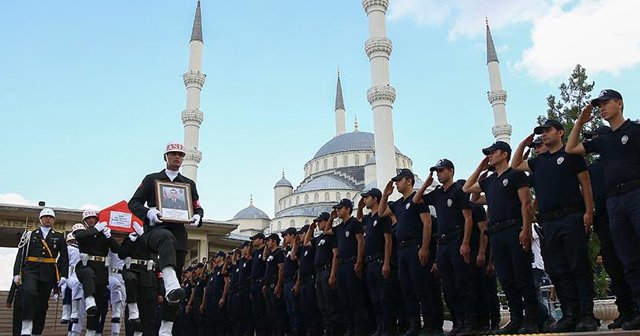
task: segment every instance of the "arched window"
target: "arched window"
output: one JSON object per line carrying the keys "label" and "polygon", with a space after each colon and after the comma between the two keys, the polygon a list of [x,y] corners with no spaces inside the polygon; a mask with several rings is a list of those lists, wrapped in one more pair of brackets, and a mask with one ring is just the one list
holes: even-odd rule
{"label": "arched window", "polygon": [[369,161],[370,157],[371,157],[370,154],[367,154],[366,157],[366,162],[365,163]]}
{"label": "arched window", "polygon": [[316,193],[314,195],[314,202],[319,202],[319,195],[320,194]]}
{"label": "arched window", "polygon": [[295,220],[291,219],[293,220],[290,220],[290,227],[295,227]]}
{"label": "arched window", "polygon": [[278,221],[277,224],[277,230],[280,231],[281,231],[282,227],[281,226],[281,221]]}
{"label": "arched window", "polygon": [[304,223],[306,225],[310,224],[310,223],[309,219],[306,219]]}
{"label": "arched window", "polygon": [[296,198],[295,205],[299,205],[300,201],[300,196],[296,196]]}
{"label": "arched window", "polygon": [[348,157],[347,155],[343,155],[343,166],[346,166],[344,167],[348,166]]}
{"label": "arched window", "polygon": [[291,207],[292,201],[291,197],[290,199],[289,197],[289,203],[288,201],[289,205],[288,203],[289,207]]}
{"label": "arched window", "polygon": [[355,154],[354,161],[355,161],[355,165],[358,166],[360,165],[360,161],[359,156],[358,154]]}
{"label": "arched window", "polygon": [[349,199],[351,199],[351,193],[347,192],[346,194],[346,198]]}
{"label": "arched window", "polygon": [[335,155],[333,158],[333,168],[336,168],[337,166],[337,158]]}
{"label": "arched window", "polygon": [[325,201],[330,201],[330,196],[329,192],[325,192]]}
{"label": "arched window", "polygon": [[315,172],[318,172],[319,170],[319,161],[316,161],[315,164]]}
{"label": "arched window", "polygon": [[328,168],[328,159],[325,158],[323,161],[323,170],[327,170]]}
{"label": "arched window", "polygon": [[284,207],[284,201],[281,200],[279,203],[280,210],[282,210]]}
{"label": "arched window", "polygon": [[304,198],[304,202],[305,204],[309,203],[309,196],[307,193]]}
{"label": "arched window", "polygon": [[341,196],[340,192],[336,192],[336,199],[337,201],[341,200]]}

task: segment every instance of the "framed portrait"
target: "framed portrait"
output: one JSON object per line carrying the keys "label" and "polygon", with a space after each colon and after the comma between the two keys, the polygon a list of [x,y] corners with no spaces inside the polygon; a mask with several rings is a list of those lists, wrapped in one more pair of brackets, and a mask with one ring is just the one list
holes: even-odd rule
{"label": "framed portrait", "polygon": [[189,223],[193,215],[193,205],[191,197],[191,189],[189,184],[160,181],[156,180],[156,186],[157,208],[162,214],[162,222]]}

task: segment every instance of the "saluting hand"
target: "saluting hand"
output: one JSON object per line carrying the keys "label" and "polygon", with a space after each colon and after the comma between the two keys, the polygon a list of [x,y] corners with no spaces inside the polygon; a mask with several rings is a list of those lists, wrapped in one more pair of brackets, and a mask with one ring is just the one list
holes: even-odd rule
{"label": "saluting hand", "polygon": [[527,146],[531,145],[536,134],[532,133],[525,137],[521,143],[526,146]]}
{"label": "saluting hand", "polygon": [[361,197],[358,203],[358,207],[359,209],[363,209],[365,207],[365,203],[364,198]]}
{"label": "saluting hand", "polygon": [[593,107],[591,104],[586,104],[588,105],[584,108],[576,121],[576,124],[584,125],[586,123],[590,120],[592,119],[592,115]]}
{"label": "saluting hand", "polygon": [[432,184],[434,180],[433,175],[433,171],[430,171],[429,175],[425,182],[423,183],[428,186],[432,185]]}
{"label": "saluting hand", "polygon": [[485,156],[481,161],[478,166],[478,168],[480,171],[484,171],[489,169],[489,165],[490,159],[488,156]]}
{"label": "saluting hand", "polygon": [[394,182],[393,181],[389,181],[386,185],[383,194],[384,192],[384,195],[388,196],[392,194],[394,189],[394,185],[393,187]]}

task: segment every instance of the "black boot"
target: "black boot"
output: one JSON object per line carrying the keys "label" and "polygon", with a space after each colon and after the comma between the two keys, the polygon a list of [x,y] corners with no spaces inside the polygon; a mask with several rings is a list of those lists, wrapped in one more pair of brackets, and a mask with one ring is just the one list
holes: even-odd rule
{"label": "black boot", "polygon": [[578,322],[577,319],[577,309],[572,309],[566,308],[568,309],[563,310],[563,314],[562,318],[558,321],[550,328],[549,327],[549,332],[554,333],[573,332]]}
{"label": "black boot", "polygon": [[488,314],[479,314],[478,317],[477,321],[478,329],[477,327],[478,334],[486,334],[490,333],[491,328],[490,327],[490,322]]}
{"label": "black boot", "polygon": [[537,321],[538,317],[538,310],[537,306],[532,306],[534,307],[529,307],[525,309],[525,316],[523,322],[518,331],[518,332],[522,334],[526,334],[537,333],[538,331]]}
{"label": "black boot", "polygon": [[458,331],[458,335],[464,336],[469,335],[475,335],[479,334],[478,322],[478,316],[475,314],[466,314],[465,320],[463,325],[462,328]]}
{"label": "black boot", "polygon": [[590,301],[581,303],[580,319],[578,323],[575,328],[575,332],[579,332],[596,331],[598,328],[598,320],[594,317],[593,312],[593,301]]}
{"label": "black boot", "polygon": [[501,316],[499,315],[494,315],[490,317],[490,325],[489,334],[495,334],[499,331],[500,327]]}
{"label": "black boot", "polygon": [[452,328],[448,334],[448,335],[452,336],[461,335],[460,332],[464,326],[464,320],[460,315],[456,314],[452,316],[452,321],[453,325]]}
{"label": "black boot", "polygon": [[419,318],[412,317],[409,321],[409,327],[405,333],[401,336],[418,336],[421,330],[421,327]]}

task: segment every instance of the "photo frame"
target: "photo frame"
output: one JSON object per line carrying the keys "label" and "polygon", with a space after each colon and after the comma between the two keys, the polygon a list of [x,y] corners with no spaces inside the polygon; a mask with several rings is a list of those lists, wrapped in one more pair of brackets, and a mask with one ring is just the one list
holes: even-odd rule
{"label": "photo frame", "polygon": [[164,222],[177,223],[189,223],[194,213],[191,195],[191,186],[185,183],[169,182],[156,180],[156,201],[157,208],[162,214],[161,220]]}

